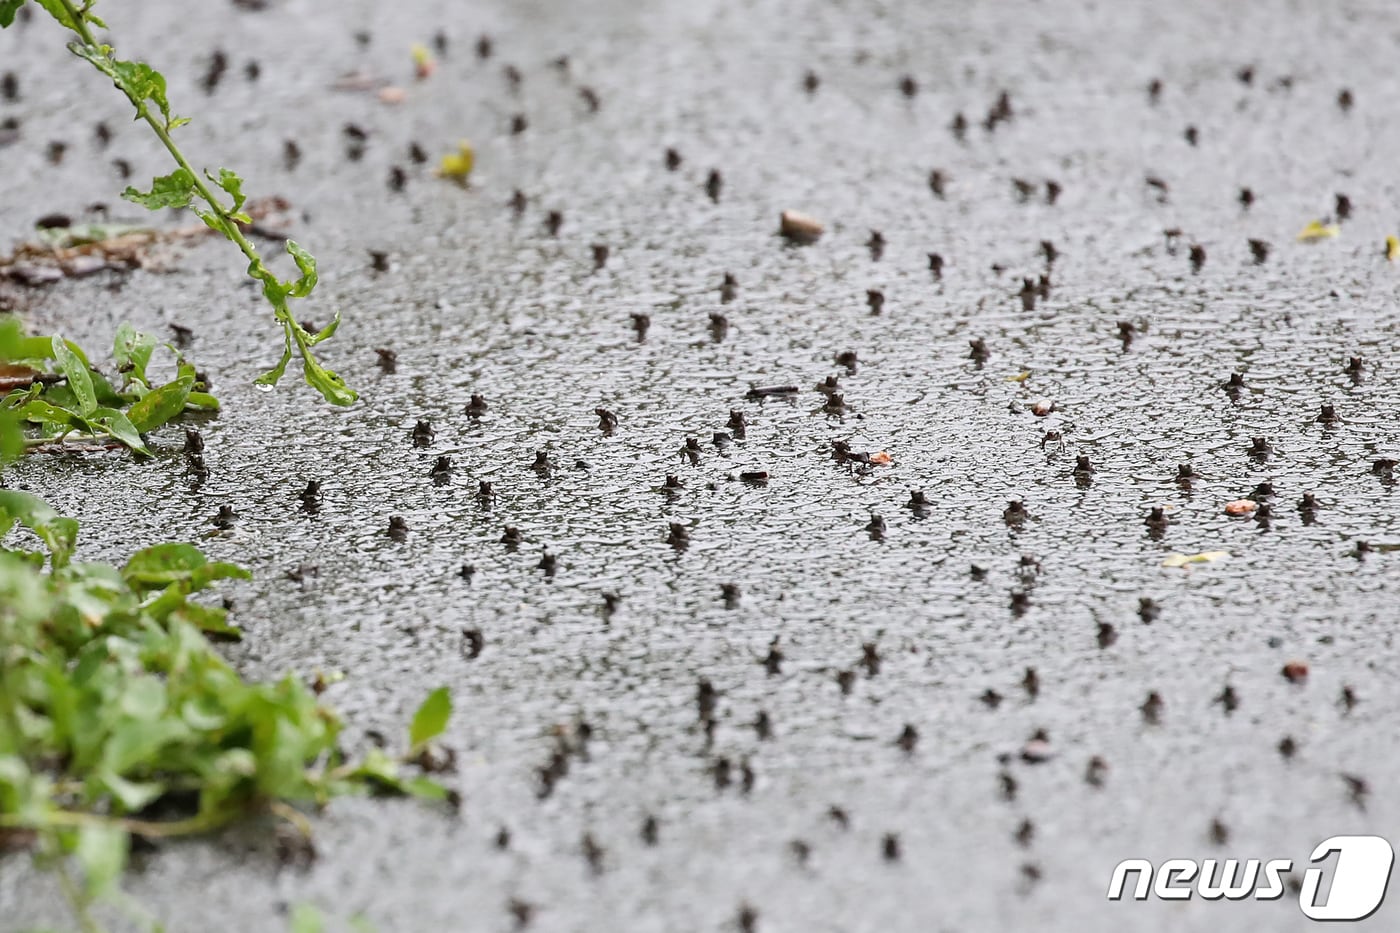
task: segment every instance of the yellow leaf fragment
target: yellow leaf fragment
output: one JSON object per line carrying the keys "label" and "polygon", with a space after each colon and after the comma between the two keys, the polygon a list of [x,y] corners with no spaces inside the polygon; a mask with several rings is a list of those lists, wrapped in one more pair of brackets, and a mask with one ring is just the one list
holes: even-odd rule
{"label": "yellow leaf fragment", "polygon": [[429,49],[421,43],[414,43],[411,50],[412,57],[415,67],[415,75],[420,80],[424,80],[432,75],[436,67],[436,63]]}
{"label": "yellow leaf fragment", "polygon": [[1335,223],[1325,223],[1319,220],[1314,220],[1304,227],[1297,236],[1297,240],[1301,242],[1310,242],[1337,237],[1340,233],[1340,226]]}
{"label": "yellow leaf fragment", "polygon": [[1394,261],[1400,258],[1400,239],[1394,235],[1386,236],[1385,247],[1386,245],[1385,254],[1388,261]]}
{"label": "yellow leaf fragment", "polygon": [[1177,568],[1182,567],[1195,563],[1209,563],[1230,556],[1230,551],[1208,551],[1190,555],[1175,553],[1169,555],[1163,560],[1162,567]]}
{"label": "yellow leaf fragment", "polygon": [[1007,377],[1005,381],[1007,382],[1024,383],[1031,375],[1031,371],[1024,371],[1017,374]]}
{"label": "yellow leaf fragment", "polygon": [[467,140],[461,140],[458,145],[458,150],[443,157],[436,173],[443,177],[465,182],[472,172],[474,165],[474,149]]}

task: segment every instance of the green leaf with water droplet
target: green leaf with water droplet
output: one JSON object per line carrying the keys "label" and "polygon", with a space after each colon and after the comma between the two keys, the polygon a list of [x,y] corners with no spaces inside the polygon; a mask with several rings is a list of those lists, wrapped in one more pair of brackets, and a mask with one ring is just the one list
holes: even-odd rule
{"label": "green leaf with water droplet", "polygon": [[139,381],[144,388],[147,384],[146,370],[156,346],[155,338],[137,331],[128,322],[124,322],[116,329],[113,358],[119,369],[125,374],[127,379]]}
{"label": "green leaf with water droplet", "polygon": [[79,405],[79,414],[85,417],[91,415],[97,407],[97,401],[92,379],[86,363],[69,343],[59,336],[54,336],[52,340],[52,350],[62,372]]}

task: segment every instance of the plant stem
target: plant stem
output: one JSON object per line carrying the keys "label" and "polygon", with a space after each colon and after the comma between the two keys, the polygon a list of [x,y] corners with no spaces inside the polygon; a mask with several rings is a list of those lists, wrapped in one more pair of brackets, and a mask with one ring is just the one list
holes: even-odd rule
{"label": "plant stem", "polygon": [[[139,115],[149,126],[179,166],[187,172],[197,193],[211,208],[218,221],[220,231],[237,246],[257,271],[255,278],[272,278],[256,248],[229,216],[227,210],[211,191],[201,173],[196,171],[171,137],[167,129],[152,114],[144,101],[137,99],[122,88]],[[89,29],[86,18],[87,6],[80,13],[71,0],[58,0],[71,18],[74,30],[87,47],[96,48],[98,44]],[[304,358],[309,351],[304,332],[285,307],[274,307],[275,316],[287,327],[294,338]]]}
{"label": "plant stem", "polygon": [[[201,815],[182,820],[158,822],[119,817],[112,817],[72,810],[55,810],[43,814],[41,826],[71,828],[101,825],[114,825],[129,833],[154,838],[164,838],[197,834],[218,828],[230,822],[240,814],[235,811],[219,814]],[[16,814],[0,814],[0,828],[36,829],[31,821],[23,819]]]}
{"label": "plant stem", "polygon": [[[228,218],[226,211],[207,186],[201,174],[194,169],[186,157],[173,141],[168,132],[150,112],[144,101],[135,99],[128,94],[129,99],[142,119],[147,123],[180,167],[189,173],[193,181],[193,185],[203,200],[211,206],[219,220],[222,231],[231,241],[235,243],[250,261],[261,266],[261,259],[254,246],[243,234],[236,223]],[[84,13],[79,13],[70,0],[59,0],[74,23],[74,30],[88,47],[96,48],[98,44],[88,28]]]}
{"label": "plant stem", "polygon": [[299,832],[303,839],[310,840],[313,835],[312,827],[308,819],[299,811],[287,804],[277,800],[269,802],[268,808],[270,812],[284,820],[291,825]]}
{"label": "plant stem", "polygon": [[76,883],[64,863],[60,860],[57,864],[57,876],[65,896],[69,900],[83,933],[102,933],[101,928],[92,917],[89,910],[89,898]]}
{"label": "plant stem", "polygon": [[81,442],[86,441],[91,442],[109,440],[113,440],[113,435],[105,433],[82,435],[67,434],[60,438],[53,437],[45,438],[26,438],[24,442],[26,450],[55,445],[62,446],[70,442]]}

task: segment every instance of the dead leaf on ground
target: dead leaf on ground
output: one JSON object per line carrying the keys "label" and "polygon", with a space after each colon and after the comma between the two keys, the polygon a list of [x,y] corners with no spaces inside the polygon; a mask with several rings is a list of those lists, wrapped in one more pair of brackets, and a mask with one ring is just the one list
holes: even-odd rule
{"label": "dead leaf on ground", "polygon": [[[30,287],[40,287],[68,278],[84,277],[106,270],[145,269],[159,271],[169,268],[171,258],[166,249],[177,244],[211,235],[215,232],[202,223],[173,229],[162,229],[120,224],[79,224],[46,228],[40,232],[39,241],[21,244],[8,256],[0,258],[0,276]],[[290,225],[290,203],[280,196],[250,200],[244,208],[252,223],[238,225],[247,234],[281,241],[287,238],[285,231]]]}
{"label": "dead leaf on ground", "polygon": [[389,84],[388,80],[365,71],[355,71],[341,75],[332,85],[332,90],[344,92],[365,92],[376,91]]}
{"label": "dead leaf on ground", "polygon": [[11,363],[0,363],[0,393],[4,393],[14,390],[28,388],[37,382],[55,382],[60,381],[62,377],[54,374],[46,374],[21,364]]}

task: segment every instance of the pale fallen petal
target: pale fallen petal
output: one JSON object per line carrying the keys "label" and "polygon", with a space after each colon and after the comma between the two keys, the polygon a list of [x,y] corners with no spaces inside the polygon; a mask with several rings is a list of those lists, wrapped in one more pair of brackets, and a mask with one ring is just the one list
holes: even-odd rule
{"label": "pale fallen petal", "polygon": [[1162,567],[1180,568],[1195,563],[1208,563],[1230,556],[1230,551],[1208,551],[1190,555],[1175,553],[1169,555],[1163,560]]}

